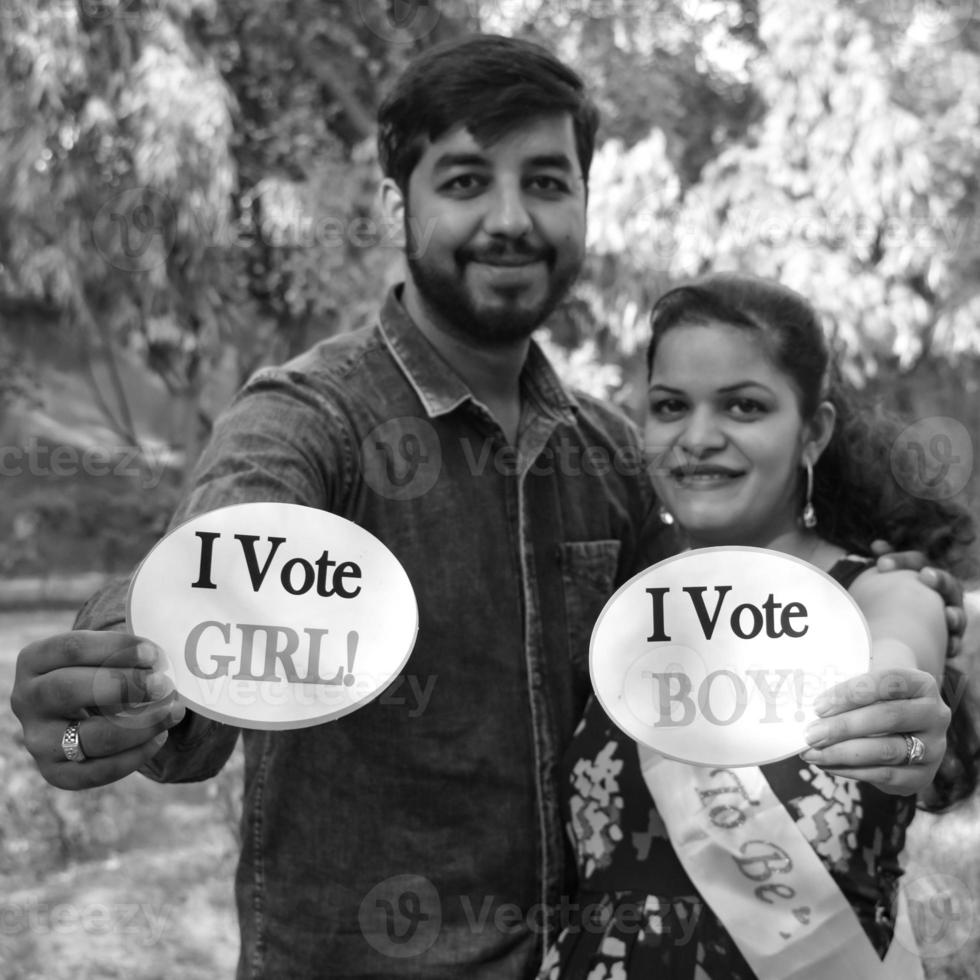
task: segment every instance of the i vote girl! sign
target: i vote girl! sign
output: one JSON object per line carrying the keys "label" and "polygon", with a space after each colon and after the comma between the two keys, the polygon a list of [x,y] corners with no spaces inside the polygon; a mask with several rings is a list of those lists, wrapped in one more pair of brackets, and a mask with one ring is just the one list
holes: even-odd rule
{"label": "i vote girl! sign", "polygon": [[340,717],[364,705],[383,691],[402,670],[413,648],[418,627],[418,609],[406,571],[382,542],[352,522],[326,511],[283,503],[249,503],[222,508],[195,518],[171,531],[146,557],[133,580],[128,599],[128,625],[132,633],[153,640],[166,653],[166,668],[183,703],[205,717],[247,728],[276,729],[307,727]]}

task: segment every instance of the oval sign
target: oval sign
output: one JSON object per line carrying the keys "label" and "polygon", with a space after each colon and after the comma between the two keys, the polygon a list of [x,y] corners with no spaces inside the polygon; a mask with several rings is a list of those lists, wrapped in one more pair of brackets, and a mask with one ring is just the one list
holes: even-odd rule
{"label": "oval sign", "polygon": [[668,757],[699,765],[736,766],[761,765],[797,754],[807,747],[802,731],[816,716],[812,706],[819,692],[869,669],[870,635],[864,617],[848,592],[828,575],[800,559],[767,549],[733,547],[695,549],[649,567],[622,586],[605,605],[592,632],[589,668],[596,695],[607,714],[627,735]]}
{"label": "oval sign", "polygon": [[183,703],[203,716],[240,727],[259,729],[301,728],[336,719],[362,706],[383,691],[403,668],[413,649],[418,627],[418,608],[407,573],[388,548],[372,534],[336,514],[304,506],[280,503],[249,503],[225,507],[194,518],[171,531],[143,560],[130,587],[127,612],[129,631],[158,643],[166,655],[166,668]]}

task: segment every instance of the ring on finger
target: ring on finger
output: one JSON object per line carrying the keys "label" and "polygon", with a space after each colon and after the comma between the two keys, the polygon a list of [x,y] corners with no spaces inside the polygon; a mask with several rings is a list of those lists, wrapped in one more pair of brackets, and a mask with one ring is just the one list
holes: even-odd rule
{"label": "ring on finger", "polygon": [[71,762],[82,763],[87,758],[82,749],[78,731],[80,722],[76,720],[69,723],[62,737],[61,746],[66,759]]}
{"label": "ring on finger", "polygon": [[925,746],[922,740],[916,736],[905,732],[902,736],[905,741],[906,749],[906,755],[903,764],[908,765],[919,762],[924,758],[925,752]]}

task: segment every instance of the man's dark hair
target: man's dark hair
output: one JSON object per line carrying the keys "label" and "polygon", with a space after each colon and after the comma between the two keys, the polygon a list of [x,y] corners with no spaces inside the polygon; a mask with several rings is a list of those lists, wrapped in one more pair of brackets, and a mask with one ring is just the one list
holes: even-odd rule
{"label": "man's dark hair", "polygon": [[406,194],[409,179],[426,146],[459,125],[468,130],[480,144],[488,147],[522,122],[538,116],[568,113],[573,122],[578,160],[586,185],[594,147],[599,112],[586,94],[582,79],[541,45],[513,38],[478,34],[437,45],[415,58],[406,68],[378,109],[378,150],[382,170]]}

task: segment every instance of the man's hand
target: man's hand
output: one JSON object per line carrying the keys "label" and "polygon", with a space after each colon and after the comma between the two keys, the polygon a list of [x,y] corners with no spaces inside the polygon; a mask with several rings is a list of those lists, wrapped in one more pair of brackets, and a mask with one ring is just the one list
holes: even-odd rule
{"label": "man's hand", "polygon": [[877,559],[876,567],[881,572],[903,569],[917,571],[920,581],[937,592],[944,599],[946,624],[949,635],[947,658],[955,657],[960,651],[967,620],[964,604],[964,595],[962,585],[959,580],[948,572],[930,567],[924,554],[917,551],[894,552],[890,544],[876,539],[870,548]]}
{"label": "man's hand", "polygon": [[[144,765],[160,750],[167,737],[167,730],[180,721],[186,710],[176,702],[171,681],[158,667],[162,654],[151,642],[119,632],[75,631],[40,640],[24,648],[18,656],[11,705],[23,728],[25,744],[46,781],[61,789],[80,789],[107,784],[120,779]],[[69,761],[62,747],[63,737],[71,721],[78,721],[78,743],[84,754],[84,761]]]}
{"label": "man's hand", "polygon": [[[888,668],[860,675],[838,684],[819,695],[814,704],[818,719],[808,727],[806,735],[811,748],[801,754],[803,760],[822,767],[835,774],[868,782],[884,792],[899,795],[917,794],[927,788],[933,779],[946,751],[946,733],[952,713],[941,697],[935,678],[927,672],[909,668]],[[918,762],[906,763],[908,748],[905,735],[914,735],[924,744],[924,754]]]}

